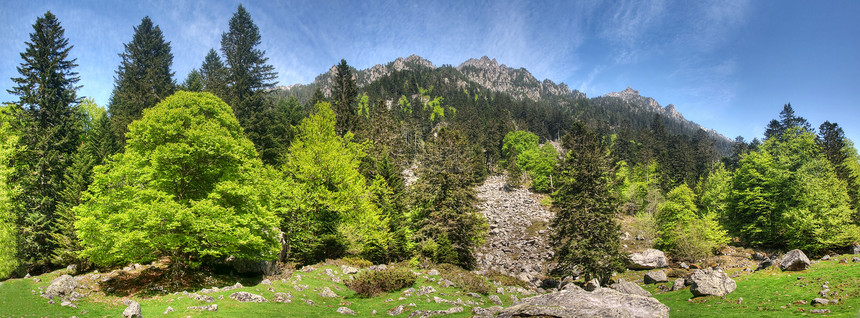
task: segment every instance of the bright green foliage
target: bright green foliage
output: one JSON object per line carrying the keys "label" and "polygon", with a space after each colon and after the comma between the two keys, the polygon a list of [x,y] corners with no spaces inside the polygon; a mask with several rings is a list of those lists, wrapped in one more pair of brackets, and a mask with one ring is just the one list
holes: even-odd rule
{"label": "bright green foliage", "polygon": [[160,101],[173,93],[176,85],[171,70],[173,59],[169,42],[165,41],[162,32],[158,26],[153,24],[149,17],[144,17],[139,25],[133,28],[135,32],[132,41],[124,45],[126,49],[120,55],[122,60],[116,73],[114,89],[110,101],[110,109],[112,124],[120,144],[124,146],[128,124],[142,117],[143,110],[154,106]]}
{"label": "bright green foliage", "polygon": [[76,218],[72,208],[82,203],[82,195],[92,181],[92,171],[95,166],[100,165],[106,160],[108,156],[116,152],[117,146],[105,109],[100,107],[91,99],[83,99],[80,108],[82,113],[80,125],[83,129],[80,144],[77,151],[72,158],[72,165],[66,171],[64,178],[64,188],[61,193],[62,201],[58,206],[56,213],[55,232],[51,233],[52,239],[56,246],[52,261],[55,265],[62,266],[74,263],[81,265],[83,261],[78,255],[80,248],[74,225]]}
{"label": "bright green foliage", "polygon": [[16,115],[15,129],[20,132],[20,150],[13,159],[19,165],[10,180],[19,190],[13,200],[16,204],[16,221],[19,231],[17,244],[20,264],[29,272],[46,270],[53,246],[50,240],[56,207],[61,201],[61,193],[63,189],[63,177],[77,147],[80,130],[78,118],[77,77],[75,59],[68,59],[71,48],[57,19],[52,13],[48,12],[37,19],[25,52],[21,54],[23,61],[17,69],[21,77],[11,79],[17,84],[9,93],[20,97],[16,105],[24,110]]}
{"label": "bright green foliage", "polygon": [[617,192],[620,196],[623,203],[623,210],[628,213],[644,212],[650,214],[655,214],[660,206],[664,201],[664,197],[660,188],[659,177],[660,171],[659,166],[655,160],[652,160],[646,164],[638,164],[630,168],[625,161],[618,162],[616,169]]}
{"label": "bright green foliage", "polygon": [[413,216],[412,224],[416,232],[416,240],[425,244],[434,241],[439,245],[432,254],[435,262],[448,262],[466,268],[470,268],[475,265],[474,251],[485,238],[488,225],[485,219],[478,211],[476,204],[477,200],[473,184],[479,181],[476,177],[475,154],[470,148],[461,132],[452,128],[442,127],[434,138],[427,145],[427,151],[419,171],[419,179],[415,186],[415,204],[417,210]]}
{"label": "bright green foliage", "polygon": [[857,237],[857,230],[851,223],[851,211],[849,207],[847,191],[844,181],[838,179],[830,162],[819,153],[813,134],[799,127],[792,127],[767,139],[758,151],[743,157],[733,179],[730,209],[733,213],[730,218],[733,231],[751,245],[806,249],[812,251],[845,246]]}
{"label": "bright green foliage", "polygon": [[177,89],[192,92],[199,92],[203,91],[204,86],[203,82],[203,78],[200,72],[196,69],[192,69],[189,73],[185,80]]}
{"label": "bright green foliage", "polygon": [[428,108],[432,110],[431,114],[429,119],[431,124],[433,124],[439,121],[445,117],[445,113],[442,103],[445,99],[441,97],[436,97],[428,102]]}
{"label": "bright green foliage", "polygon": [[335,114],[328,103],[316,104],[316,113],[301,121],[296,138],[292,143],[283,168],[287,181],[283,189],[285,194],[284,207],[280,211],[286,242],[286,257],[304,263],[310,263],[329,258],[337,258],[345,254],[356,255],[378,255],[380,249],[385,250],[389,241],[388,222],[374,202],[372,193],[365,178],[359,171],[360,161],[365,155],[362,145],[352,142],[353,135],[349,133],[342,137],[335,133]]}
{"label": "bright green foliage", "polygon": [[398,105],[400,106],[401,116],[406,117],[410,116],[412,113],[412,108],[411,104],[407,98],[403,95],[401,95],[398,101]]}
{"label": "bright green foliage", "polygon": [[686,184],[682,184],[668,193],[666,202],[660,209],[656,217],[658,229],[658,246],[671,251],[678,257],[694,261],[701,259],[712,253],[720,245],[728,243],[727,233],[722,228],[716,220],[716,214],[712,212],[700,213],[695,203],[695,194]]}
{"label": "bright green foliage", "polygon": [[13,199],[16,195],[16,187],[8,181],[15,171],[11,160],[16,152],[20,151],[18,143],[19,137],[18,132],[12,128],[17,108],[11,105],[0,105],[0,280],[7,278],[18,266],[16,243],[17,232],[14,203]]}
{"label": "bright green foliage", "polygon": [[510,132],[504,137],[502,149],[502,155],[505,160],[513,160],[517,155],[522,153],[527,150],[537,148],[539,140],[538,136],[530,132],[518,130]]}
{"label": "bright green foliage", "polygon": [[624,271],[624,256],[620,250],[620,225],[616,222],[620,202],[612,190],[612,162],[606,147],[597,135],[579,122],[572,127],[572,131],[563,138],[563,146],[568,152],[558,170],[557,190],[552,194],[555,214],[552,224],[551,244],[554,248],[553,260],[557,261],[556,273],[562,276],[567,276],[576,269],[580,269],[586,280],[596,278],[603,284],[608,282],[614,272]]}
{"label": "bright green foliage", "polygon": [[366,93],[361,95],[359,99],[358,108],[358,115],[365,118],[365,119],[370,117],[371,111],[370,102],[369,104],[369,99]]}
{"label": "bright green foliage", "polygon": [[533,189],[538,192],[547,192],[551,191],[554,185],[552,181],[552,174],[554,171],[557,163],[558,153],[556,149],[553,145],[547,143],[543,146],[539,148],[535,147],[524,152],[517,156],[516,162],[522,169],[528,173],[531,178]]}
{"label": "bright green foliage", "polygon": [[[842,164],[844,171],[847,172],[847,189],[849,197],[851,200],[851,206],[855,212],[854,217],[855,223],[860,224],[860,156],[852,141],[846,139],[846,141],[842,151],[845,153],[846,157]],[[837,177],[839,173],[837,168]]]}
{"label": "bright green foliage", "polygon": [[83,249],[81,254],[97,265],[113,265],[134,262],[145,262],[164,256],[171,257],[173,269],[181,271],[186,265],[194,267],[203,261],[220,259],[230,256],[252,260],[272,260],[278,251],[278,222],[270,206],[271,183],[274,176],[264,169],[254,150],[252,143],[243,136],[242,130],[228,105],[209,93],[178,92],[145,112],[143,118],[130,125],[125,152],[112,157],[106,164],[95,168],[92,184],[83,198],[83,203],[73,210],[78,219],[75,225]]}
{"label": "bright green foliage", "polygon": [[718,163],[711,172],[707,178],[699,182],[699,195],[698,210],[704,213],[714,213],[722,223],[728,223],[729,197],[731,193],[732,173],[725,169],[724,163]]}

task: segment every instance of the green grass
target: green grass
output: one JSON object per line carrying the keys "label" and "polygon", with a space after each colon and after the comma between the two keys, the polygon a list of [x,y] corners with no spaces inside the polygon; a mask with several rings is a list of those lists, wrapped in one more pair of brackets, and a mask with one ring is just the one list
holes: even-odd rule
{"label": "green grass", "polygon": [[[345,306],[356,312],[358,316],[369,316],[374,309],[379,317],[386,316],[385,311],[404,304],[403,318],[415,310],[446,310],[457,305],[433,302],[433,295],[455,302],[457,298],[479,302],[485,308],[495,305],[485,296],[479,299],[470,297],[460,287],[443,287],[431,279],[439,280],[440,276],[428,276],[425,269],[412,287],[431,286],[438,292],[429,295],[404,297],[401,290],[370,298],[362,298],[342,283],[334,283],[324,273],[325,268],[340,271],[338,266],[319,266],[311,273],[297,272],[285,282],[274,280],[271,286],[264,285],[248,286],[240,289],[207,294],[217,299],[212,303],[219,307],[217,312],[200,312],[186,309],[190,306],[209,305],[204,302],[191,299],[186,296],[169,294],[131,298],[140,302],[143,316],[174,317],[230,317],[256,315],[263,317],[275,316],[320,317],[341,316],[335,312],[338,307]],[[39,276],[40,282],[34,282],[32,278],[7,280],[0,285],[0,317],[64,317],[75,316],[98,317],[119,317],[126,306],[122,304],[124,297],[95,293],[77,303],[77,309],[48,304],[48,300],[39,296],[39,287],[46,288],[52,279],[62,275],[63,270]],[[245,291],[263,296],[268,299],[269,303],[242,303],[229,299],[229,295],[238,291]],[[288,292],[293,295],[292,303],[277,303],[272,301],[276,292]],[[323,298],[317,294],[324,287],[329,287],[341,298]],[[299,291],[293,288],[292,280],[296,274],[303,276],[298,284],[310,286],[306,291]],[[471,306],[464,306],[462,313],[450,315],[445,317],[471,317]],[[506,306],[512,305],[506,293],[500,296]],[[176,311],[167,315],[162,314],[169,305]],[[311,299],[315,304],[309,305],[301,299]],[[408,307],[413,302],[417,307]],[[341,279],[346,279],[346,275],[340,275]],[[222,294],[225,299],[217,300]]]}
{"label": "green grass", "polygon": [[[655,298],[670,307],[670,316],[676,317],[777,317],[809,315],[811,309],[829,309],[832,313],[826,316],[853,317],[860,317],[860,263],[850,263],[850,256],[848,264],[839,264],[836,259],[815,264],[808,270],[799,272],[783,272],[773,268],[736,278],[737,290],[723,298],[713,296],[693,298],[689,288],[674,292],[656,293],[657,285],[648,285],[643,288],[653,293]],[[826,281],[831,291],[838,291],[839,304],[814,307],[810,304],[812,299],[819,297],[818,293]],[[737,303],[739,298],[743,298],[741,304]],[[806,301],[806,305],[795,302]],[[671,280],[667,285],[671,286]]]}

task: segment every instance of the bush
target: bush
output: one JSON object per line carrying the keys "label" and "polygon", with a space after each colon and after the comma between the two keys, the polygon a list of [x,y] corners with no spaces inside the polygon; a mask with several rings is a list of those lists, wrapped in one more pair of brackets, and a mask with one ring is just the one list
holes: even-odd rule
{"label": "bush", "polygon": [[454,265],[448,264],[440,264],[440,273],[442,277],[453,282],[466,292],[473,292],[486,295],[490,293],[492,286],[486,279]]}
{"label": "bush", "polygon": [[363,297],[373,297],[382,294],[402,289],[411,286],[415,283],[416,279],[415,275],[405,268],[391,268],[381,271],[365,271],[354,276],[354,279],[346,282],[346,286],[358,294]]}

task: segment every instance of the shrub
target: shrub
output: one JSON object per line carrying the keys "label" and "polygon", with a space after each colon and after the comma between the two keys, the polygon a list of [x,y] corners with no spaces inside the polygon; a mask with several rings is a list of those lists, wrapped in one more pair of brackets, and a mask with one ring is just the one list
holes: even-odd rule
{"label": "shrub", "polygon": [[448,264],[440,264],[440,273],[442,277],[455,283],[466,292],[473,292],[486,295],[490,293],[492,286],[486,279],[454,265]]}
{"label": "shrub", "polygon": [[354,279],[346,282],[346,286],[358,294],[363,297],[373,297],[377,295],[394,291],[408,287],[414,284],[416,280],[415,275],[405,268],[391,268],[381,271],[365,271],[354,276]]}

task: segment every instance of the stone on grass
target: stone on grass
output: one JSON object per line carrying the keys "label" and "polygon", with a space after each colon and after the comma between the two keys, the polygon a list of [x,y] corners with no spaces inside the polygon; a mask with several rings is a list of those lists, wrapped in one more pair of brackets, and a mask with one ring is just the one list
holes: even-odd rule
{"label": "stone on grass", "polygon": [[265,285],[271,285],[272,283],[269,279],[265,279],[261,281],[260,284]]}
{"label": "stone on grass", "polygon": [[672,286],[671,291],[675,291],[683,289],[685,286],[685,279],[683,278],[679,278],[674,281]]}
{"label": "stone on grass", "polygon": [[722,297],[734,291],[737,286],[734,280],[728,277],[728,275],[719,269],[706,269],[704,270],[694,270],[690,277],[691,283],[691,291],[694,296],[705,296],[712,295]]}
{"label": "stone on grass", "polygon": [[602,288],[591,292],[583,290],[569,290],[536,296],[525,299],[519,304],[503,309],[497,317],[669,317],[669,307],[650,297],[623,293],[610,289]]}
{"label": "stone on grass", "polygon": [[359,272],[359,269],[350,266],[344,265],[342,265],[341,268],[342,273],[346,275],[348,275],[355,274]]}
{"label": "stone on grass", "polygon": [[814,298],[811,302],[811,303],[813,306],[820,305],[826,305],[830,302],[828,299],[820,298]]}
{"label": "stone on grass", "polygon": [[663,252],[655,249],[647,249],[641,252],[631,254],[628,263],[628,268],[636,270],[644,270],[667,267],[669,265]]}
{"label": "stone on grass", "polygon": [[126,300],[125,303],[128,307],[123,311],[122,316],[126,318],[142,318],[142,315],[140,305],[138,302],[131,300]]}
{"label": "stone on grass", "polygon": [[[651,293],[645,290],[635,283],[625,281],[621,281],[609,286],[613,289],[619,292],[627,294],[637,295],[645,297],[651,297],[652,295]],[[601,290],[600,288],[596,290]]]}
{"label": "stone on grass", "polygon": [[806,255],[802,251],[798,249],[794,249],[785,254],[780,261],[780,269],[783,271],[800,271],[808,269],[810,266],[810,261]]}
{"label": "stone on grass", "polygon": [[387,310],[387,314],[390,316],[394,316],[399,315],[403,312],[404,306],[402,305],[400,305],[388,311]]}
{"label": "stone on grass", "polygon": [[412,318],[425,318],[433,316],[441,315],[445,315],[464,312],[462,307],[453,307],[446,310],[415,310],[407,317]]}
{"label": "stone on grass", "polygon": [[823,261],[829,261],[831,259],[830,255],[825,255],[820,259]]}
{"label": "stone on grass", "polygon": [[829,314],[832,312],[828,309],[814,309],[809,311],[811,312],[809,313],[816,314]]}
{"label": "stone on grass", "polygon": [[254,294],[247,292],[237,292],[230,295],[230,298],[240,302],[259,302],[257,303],[267,302],[267,299],[262,296]]}
{"label": "stone on grass", "polygon": [[172,307],[168,306],[164,312],[163,314],[167,314],[171,313],[175,311]]}
{"label": "stone on grass", "polygon": [[343,315],[356,315],[356,313],[352,310],[346,307],[339,307],[337,310],[337,312]]}
{"label": "stone on grass", "polygon": [[428,271],[428,275],[433,276],[438,276],[440,274],[438,270],[434,269],[430,269],[432,270]]}
{"label": "stone on grass", "polygon": [[329,298],[335,298],[340,297],[335,293],[328,287],[324,287],[322,291],[318,294],[322,297]]}
{"label": "stone on grass", "polygon": [[667,282],[668,280],[667,276],[665,272],[661,270],[657,271],[654,271],[646,273],[644,277],[644,282],[647,284],[654,284],[658,283]]}
{"label": "stone on grass", "polygon": [[212,305],[198,306],[191,306],[186,308],[190,310],[205,311],[210,311],[215,312],[213,311],[218,311],[218,305],[216,304],[210,304]]}
{"label": "stone on grass", "polygon": [[56,297],[63,297],[71,295],[75,289],[78,285],[77,281],[72,276],[68,275],[63,275],[59,277],[52,280],[47,288],[45,293],[43,297],[50,299]]}
{"label": "stone on grass", "polygon": [[503,303],[499,297],[500,296],[494,295],[490,295],[488,298],[494,303],[497,305],[502,306],[503,306]]}

